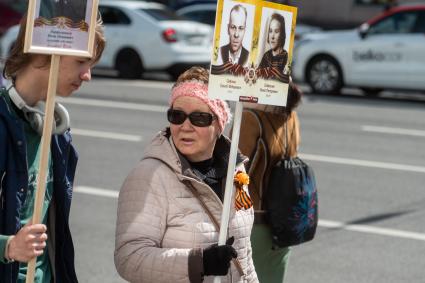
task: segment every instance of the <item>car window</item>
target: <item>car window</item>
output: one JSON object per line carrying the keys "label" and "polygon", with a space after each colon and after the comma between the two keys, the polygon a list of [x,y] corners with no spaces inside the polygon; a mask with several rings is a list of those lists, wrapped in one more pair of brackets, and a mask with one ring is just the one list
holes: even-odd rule
{"label": "car window", "polygon": [[394,14],[383,19],[379,21],[370,27],[370,34],[391,34],[410,33],[414,32],[415,25],[419,17],[419,13],[415,11],[409,12],[402,12]]}
{"label": "car window", "polygon": [[216,15],[215,11],[191,11],[193,12],[189,12],[183,15],[183,17],[193,21],[195,21],[211,25],[214,25],[215,23],[215,15]]}
{"label": "car window", "polygon": [[100,5],[99,10],[102,16],[103,22],[108,25],[115,24],[127,25],[131,23],[130,19],[124,12],[119,9],[114,7],[101,6]]}
{"label": "car window", "polygon": [[194,21],[201,22],[202,17],[203,19],[202,13],[201,13],[198,11],[191,11],[193,12],[189,12],[183,15],[182,16],[187,19],[190,20]]}
{"label": "car window", "polygon": [[139,9],[142,11],[146,13],[155,19],[155,20],[160,21],[179,20],[183,20],[183,18],[177,15],[172,11],[167,9],[157,9],[152,8],[148,9]]}
{"label": "car window", "polygon": [[202,18],[201,22],[211,25],[214,25],[215,23],[216,11],[206,11],[203,15],[203,20]]}
{"label": "car window", "polygon": [[413,31],[415,33],[425,33],[425,11],[420,11],[419,13],[418,11],[418,16],[414,26]]}

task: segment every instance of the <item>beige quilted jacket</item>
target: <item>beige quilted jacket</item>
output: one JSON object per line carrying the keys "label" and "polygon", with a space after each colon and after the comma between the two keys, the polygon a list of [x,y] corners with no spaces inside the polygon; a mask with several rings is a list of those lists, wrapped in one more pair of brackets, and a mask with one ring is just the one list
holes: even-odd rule
{"label": "beige quilted jacket", "polygon": [[[209,186],[199,180],[185,164],[185,159],[180,160],[172,142],[165,132],[160,132],[149,145],[142,160],[127,177],[120,191],[116,232],[115,255],[115,265],[119,274],[128,281],[133,282],[158,283],[201,282],[202,262],[202,249],[218,242],[218,233],[213,223],[198,201],[183,182],[189,181],[196,189],[216,219],[220,222],[222,207],[222,202]],[[258,282],[253,263],[250,236],[254,216],[253,209],[235,211],[233,204],[229,222],[228,236],[235,236],[233,247],[238,251],[238,259],[246,275],[240,276],[233,263],[228,276],[222,278],[222,282]],[[206,276],[202,282],[213,282],[213,276]],[[228,152],[230,148],[230,144],[226,138],[225,144]],[[244,169],[241,162],[237,170]],[[225,138],[220,138],[222,145]],[[200,275],[194,277],[194,273]]]}

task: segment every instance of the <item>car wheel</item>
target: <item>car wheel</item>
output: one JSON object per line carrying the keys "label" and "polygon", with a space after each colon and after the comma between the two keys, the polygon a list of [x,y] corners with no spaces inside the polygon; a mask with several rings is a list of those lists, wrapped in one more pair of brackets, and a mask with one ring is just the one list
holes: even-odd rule
{"label": "car wheel", "polygon": [[314,58],[310,61],[307,67],[306,71],[306,75],[307,81],[310,86],[315,93],[326,94],[333,94],[338,93],[342,87],[343,83],[342,72],[340,67],[337,61],[333,58],[329,56],[322,55]]}
{"label": "car wheel", "polygon": [[378,88],[374,88],[364,87],[365,88],[361,88],[365,95],[369,97],[376,97],[378,96],[381,91],[382,93],[382,89]]}
{"label": "car wheel", "polygon": [[132,79],[136,79],[140,78],[143,72],[143,66],[140,57],[137,52],[131,49],[124,49],[119,52],[116,59],[116,69],[120,78]]}

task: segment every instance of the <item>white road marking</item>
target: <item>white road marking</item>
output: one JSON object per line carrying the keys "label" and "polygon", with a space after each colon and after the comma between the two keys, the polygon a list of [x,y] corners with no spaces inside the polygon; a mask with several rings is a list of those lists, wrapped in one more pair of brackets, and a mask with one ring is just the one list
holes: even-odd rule
{"label": "white road marking", "polygon": [[363,125],[362,128],[363,131],[381,133],[390,134],[403,135],[414,136],[425,137],[425,131],[422,130],[410,129],[397,128],[385,127],[367,125]]}
{"label": "white road marking", "polygon": [[[311,154],[300,154],[301,157],[307,160],[317,161],[347,165],[369,167],[404,171],[425,173],[425,167],[393,163],[380,162],[376,161],[353,159]],[[151,111],[164,113],[169,108],[165,106],[152,105],[133,103],[129,103],[110,101],[90,99],[86,99],[69,97],[62,101],[65,103],[104,107],[146,111]],[[72,129],[72,133],[79,135],[125,140],[137,142],[141,140],[140,136],[125,135],[112,133],[101,132],[76,129]],[[421,135],[422,131],[406,130],[412,135]],[[364,126],[364,130],[372,130],[371,126]],[[424,136],[425,132],[423,132]]]}
{"label": "white road marking", "polygon": [[344,158],[338,157],[334,157],[321,155],[309,154],[300,154],[300,157],[306,160],[340,164],[356,166],[369,167],[395,170],[413,172],[425,173],[425,167],[393,163],[380,162],[376,161],[365,160]]}
{"label": "white road marking", "polygon": [[159,112],[164,113],[168,110],[167,106],[152,105],[148,104],[133,103],[114,101],[102,100],[82,98],[69,97],[65,99],[56,99],[60,102],[64,104],[72,104],[88,106],[93,106],[109,108],[115,108],[133,110],[146,111]]}
{"label": "white road marking", "polygon": [[335,229],[340,229],[357,232],[387,236],[416,240],[425,241],[425,234],[421,233],[407,231],[378,227],[366,225],[348,224],[341,222],[320,219],[319,222],[319,226],[326,228]]}
{"label": "white road marking", "polygon": [[110,85],[114,87],[121,86],[125,86],[146,87],[162,89],[171,90],[172,87],[174,83],[172,82],[167,82],[144,80],[125,80],[119,79],[121,80],[100,79],[97,79],[90,82],[91,87],[92,87],[97,84],[101,84],[102,86],[109,85]]}
{"label": "white road marking", "polygon": [[117,133],[100,131],[90,130],[81,129],[75,128],[71,128],[71,134],[76,135],[92,137],[101,138],[111,139],[128,141],[133,142],[138,142],[142,141],[142,140],[141,136],[134,135],[122,134]]}
{"label": "white road marking", "polygon": [[[425,233],[420,233],[394,229],[384,228],[373,226],[366,225],[348,224],[341,222],[329,220],[320,219],[318,224],[320,227],[332,229],[338,229],[369,234],[374,234],[393,237],[409,239],[410,240],[416,240],[425,241]],[[104,197],[117,199],[120,192],[116,191],[85,186],[77,186],[74,188],[74,192],[84,194]]]}
{"label": "white road marking", "polygon": [[86,194],[90,195],[99,196],[117,199],[120,192],[116,191],[98,188],[83,186],[76,186],[78,187],[74,187],[73,191],[77,193]]}

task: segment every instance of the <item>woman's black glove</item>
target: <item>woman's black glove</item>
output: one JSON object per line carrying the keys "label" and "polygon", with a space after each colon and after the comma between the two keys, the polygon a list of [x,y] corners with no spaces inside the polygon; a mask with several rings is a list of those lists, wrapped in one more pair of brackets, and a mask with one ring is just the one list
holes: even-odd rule
{"label": "woman's black glove", "polygon": [[234,240],[233,236],[227,240],[225,245],[218,246],[218,244],[214,244],[203,250],[203,263],[204,275],[219,275],[221,276],[226,275],[230,266],[230,262],[233,258],[237,258],[237,254],[236,250],[232,246]]}

